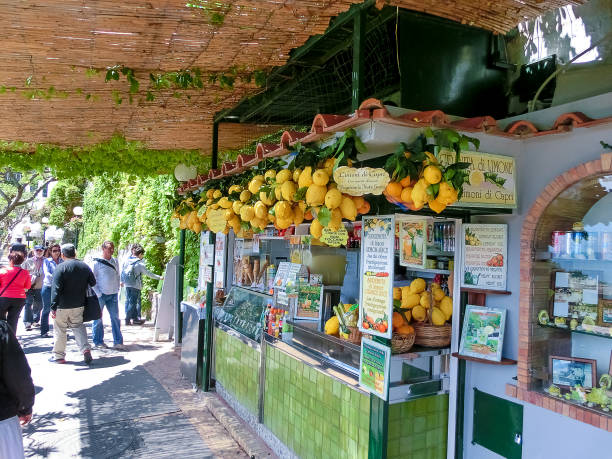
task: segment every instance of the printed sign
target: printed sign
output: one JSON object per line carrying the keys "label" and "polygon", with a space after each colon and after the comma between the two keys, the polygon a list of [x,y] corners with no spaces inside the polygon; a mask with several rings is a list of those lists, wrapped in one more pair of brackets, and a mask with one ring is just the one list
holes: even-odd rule
{"label": "printed sign", "polygon": [[467,305],[466,308],[460,345],[459,354],[494,361],[501,361],[503,344],[506,310]]}
{"label": "printed sign", "polygon": [[495,290],[506,290],[507,264],[507,224],[463,224],[463,265],[464,273],[461,286]]}
{"label": "printed sign", "polygon": [[364,217],[363,222],[361,254],[361,276],[359,329],[363,332],[387,338],[391,338],[392,331],[389,325],[393,310],[392,286],[394,267],[395,222],[393,216],[379,216],[375,217]]}
{"label": "printed sign", "polygon": [[203,275],[203,281],[206,283],[212,283],[213,279],[213,271],[211,266],[210,265],[206,265],[204,266]]}
{"label": "printed sign", "polygon": [[359,382],[360,387],[384,400],[388,399],[389,373],[391,349],[388,347],[369,339],[362,339],[361,348]]}
{"label": "printed sign", "polygon": [[[486,207],[517,208],[516,191],[516,170],[515,159],[512,157],[479,152],[467,151],[461,151],[460,162],[467,162],[471,164],[468,170],[468,183],[464,184],[462,198],[453,205],[461,207]],[[445,166],[455,162],[455,153],[448,150],[442,150],[438,156],[441,164]]]}
{"label": "printed sign", "polygon": [[319,321],[322,308],[323,296],[323,285],[313,285],[303,284],[298,287],[298,291],[297,304],[295,314],[295,319],[315,321]]}
{"label": "printed sign", "polygon": [[381,195],[384,190],[390,181],[390,176],[383,168],[355,168],[343,166],[338,168],[333,172],[333,177],[338,186],[338,190],[352,196],[361,196],[365,194]]}
{"label": "printed sign", "polygon": [[399,237],[400,265],[408,267],[426,268],[427,234],[427,225],[428,223],[426,219],[403,219],[399,221]]}
{"label": "printed sign", "polygon": [[215,264],[214,271],[215,285],[215,289],[224,288],[225,258],[226,235],[222,233],[216,234],[215,251],[215,259],[214,257]]}
{"label": "printed sign", "polygon": [[320,241],[332,247],[338,247],[342,245],[346,246],[348,239],[348,233],[345,226],[341,225],[340,229],[338,231],[334,231],[326,227],[322,231],[322,235]]}
{"label": "printed sign", "polygon": [[215,233],[220,233],[224,230],[226,226],[225,213],[225,209],[216,209],[210,211],[206,222],[210,230]]}

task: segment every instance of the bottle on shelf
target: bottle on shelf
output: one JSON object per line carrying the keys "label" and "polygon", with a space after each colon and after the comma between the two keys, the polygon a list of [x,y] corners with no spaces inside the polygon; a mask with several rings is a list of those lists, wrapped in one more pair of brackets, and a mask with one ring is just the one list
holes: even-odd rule
{"label": "bottle on shelf", "polygon": [[282,324],[281,335],[282,340],[286,342],[291,342],[293,337],[293,325],[289,323],[288,324],[289,315],[288,311],[285,311]]}

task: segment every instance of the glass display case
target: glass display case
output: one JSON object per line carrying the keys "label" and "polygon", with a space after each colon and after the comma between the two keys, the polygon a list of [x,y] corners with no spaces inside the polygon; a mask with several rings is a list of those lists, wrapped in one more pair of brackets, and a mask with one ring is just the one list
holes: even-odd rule
{"label": "glass display case", "polygon": [[533,308],[530,331],[531,349],[529,363],[530,391],[543,391],[572,403],[584,405],[611,416],[612,394],[609,390],[612,383],[611,373],[612,355],[612,175],[604,174],[583,179],[564,191],[553,200],[541,216],[536,229],[532,287],[531,291]]}
{"label": "glass display case", "polygon": [[270,296],[240,287],[232,287],[222,307],[215,307],[214,312],[216,321],[229,327],[252,340],[260,342],[262,334],[262,313],[271,300]]}

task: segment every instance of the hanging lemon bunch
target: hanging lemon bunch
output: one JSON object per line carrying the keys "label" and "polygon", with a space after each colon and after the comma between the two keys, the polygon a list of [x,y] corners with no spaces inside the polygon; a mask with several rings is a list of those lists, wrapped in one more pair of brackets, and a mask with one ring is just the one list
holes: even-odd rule
{"label": "hanging lemon bunch", "polygon": [[[468,182],[468,173],[469,163],[460,161],[460,153],[462,149],[467,149],[470,142],[478,149],[480,140],[461,135],[451,129],[445,129],[434,131],[427,129],[425,134],[418,137],[411,145],[401,144],[393,155],[386,162],[385,169],[391,176],[391,180],[385,190],[384,194],[390,202],[400,205],[410,210],[417,211],[427,206],[436,213],[441,213],[448,206],[455,203],[461,196],[464,183]],[[455,153],[455,162],[446,166],[442,165],[435,153],[439,153],[443,149],[449,149]],[[434,144],[428,144],[428,138],[436,139]]]}

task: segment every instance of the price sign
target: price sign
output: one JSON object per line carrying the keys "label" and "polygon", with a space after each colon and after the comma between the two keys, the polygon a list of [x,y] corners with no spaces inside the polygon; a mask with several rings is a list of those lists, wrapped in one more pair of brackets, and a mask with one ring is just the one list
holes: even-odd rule
{"label": "price sign", "polygon": [[322,231],[322,235],[320,241],[326,244],[331,247],[338,247],[342,245],[346,246],[348,239],[348,233],[344,225],[342,225],[338,231],[334,231],[326,227]]}
{"label": "price sign", "polygon": [[390,181],[390,176],[383,168],[355,168],[343,166],[337,168],[333,174],[334,180],[338,186],[338,190],[352,196],[362,196],[365,194],[371,194],[380,195],[384,190]]}

